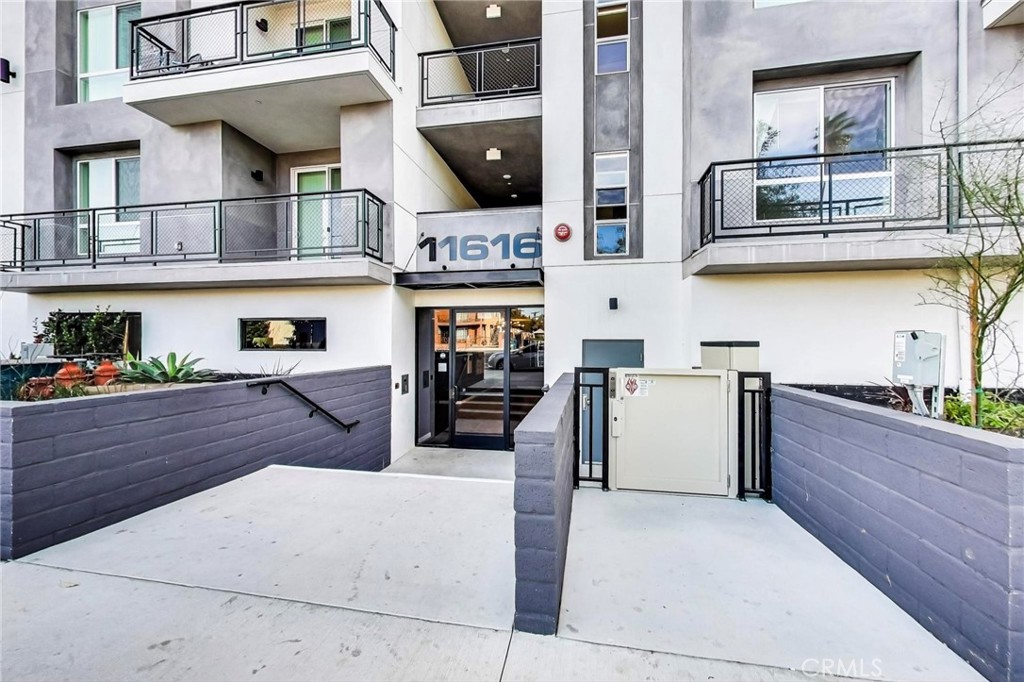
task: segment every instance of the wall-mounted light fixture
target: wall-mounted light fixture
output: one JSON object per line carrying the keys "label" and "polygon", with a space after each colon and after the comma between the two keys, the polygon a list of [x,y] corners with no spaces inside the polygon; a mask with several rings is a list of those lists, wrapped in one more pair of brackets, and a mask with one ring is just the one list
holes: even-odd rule
{"label": "wall-mounted light fixture", "polygon": [[260,182],[264,182],[264,174],[262,170],[251,170],[251,176],[255,181]]}
{"label": "wall-mounted light fixture", "polygon": [[269,28],[269,24],[268,19],[264,18],[260,18],[255,22],[255,26],[262,32],[267,32]]}
{"label": "wall-mounted light fixture", "polygon": [[9,60],[5,58],[0,58],[0,82],[5,83],[9,83],[11,78],[15,78],[17,74],[11,70]]}

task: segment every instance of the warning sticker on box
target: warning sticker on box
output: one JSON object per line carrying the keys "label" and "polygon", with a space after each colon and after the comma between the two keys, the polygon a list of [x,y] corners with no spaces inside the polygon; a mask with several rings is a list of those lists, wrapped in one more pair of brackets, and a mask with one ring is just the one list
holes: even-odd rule
{"label": "warning sticker on box", "polygon": [[907,335],[906,333],[895,333],[894,354],[894,362],[898,363],[902,363],[906,361],[906,353],[907,343],[906,339]]}
{"label": "warning sticker on box", "polygon": [[641,378],[635,374],[626,374],[625,379],[624,387],[628,396],[635,397],[647,397],[651,386],[655,384],[654,379]]}

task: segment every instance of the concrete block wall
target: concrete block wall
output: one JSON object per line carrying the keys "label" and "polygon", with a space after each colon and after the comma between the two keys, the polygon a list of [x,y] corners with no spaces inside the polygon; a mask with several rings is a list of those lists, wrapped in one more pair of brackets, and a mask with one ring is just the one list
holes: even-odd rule
{"label": "concrete block wall", "polygon": [[390,463],[391,406],[390,367],[382,366],[287,377],[287,381],[343,421],[361,420],[349,434],[319,414],[309,417],[309,407],[278,385],[269,386],[266,395],[240,381],[32,403],[0,402],[0,558],[6,560],[23,556],[245,475],[272,464],[379,471]]}
{"label": "concrete block wall", "polygon": [[775,502],[787,513],[991,681],[1024,680],[1024,440],[980,431],[788,387],[774,386],[773,391],[773,481]]}
{"label": "concrete block wall", "polygon": [[568,540],[573,490],[574,432],[573,393],[573,376],[567,372],[561,376],[515,430],[515,481],[514,485],[516,586],[514,627],[518,630],[539,634],[556,634]]}

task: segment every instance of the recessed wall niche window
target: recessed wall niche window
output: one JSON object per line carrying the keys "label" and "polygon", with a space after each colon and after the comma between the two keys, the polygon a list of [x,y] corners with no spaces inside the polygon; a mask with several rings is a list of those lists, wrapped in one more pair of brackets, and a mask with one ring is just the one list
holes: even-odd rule
{"label": "recessed wall niche window", "polygon": [[131,57],[131,34],[130,21],[141,18],[141,4],[131,4],[106,6],[80,11],[78,15],[78,102],[84,102],[121,97],[121,87],[128,80]]}
{"label": "recessed wall niche window", "polygon": [[629,67],[629,10],[628,3],[617,2],[606,0],[596,2],[596,74],[604,74],[628,71]]}
{"label": "recessed wall niche window", "polygon": [[628,251],[628,152],[594,154],[595,218],[595,255],[625,255]]}
{"label": "recessed wall niche window", "polygon": [[326,318],[299,319],[260,318],[258,319],[240,319],[240,350],[326,350]]}

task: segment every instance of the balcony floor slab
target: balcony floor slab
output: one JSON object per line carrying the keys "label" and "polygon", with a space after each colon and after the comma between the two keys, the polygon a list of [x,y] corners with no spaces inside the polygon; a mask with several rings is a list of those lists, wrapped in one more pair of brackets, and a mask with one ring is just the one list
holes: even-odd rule
{"label": "balcony floor slab", "polygon": [[391,266],[366,258],[345,259],[231,263],[207,262],[188,264],[134,265],[56,268],[22,272],[0,272],[0,289],[28,293],[45,293],[75,291],[157,290],[308,286],[391,285],[393,278]]}

